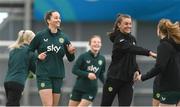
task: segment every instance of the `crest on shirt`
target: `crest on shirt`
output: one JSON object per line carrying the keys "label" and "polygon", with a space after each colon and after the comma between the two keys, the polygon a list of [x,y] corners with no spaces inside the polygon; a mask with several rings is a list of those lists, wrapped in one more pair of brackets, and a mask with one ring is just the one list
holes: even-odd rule
{"label": "crest on shirt", "polygon": [[108,91],[111,92],[113,91],[113,87],[109,86],[111,87],[108,87]]}
{"label": "crest on shirt", "polygon": [[86,63],[89,64],[90,62],[90,60],[86,60]]}
{"label": "crest on shirt", "polygon": [[134,45],[137,43],[133,42],[133,46]]}
{"label": "crest on shirt", "polygon": [[46,38],[43,39],[45,43],[46,42],[48,41],[48,38],[44,39]]}
{"label": "crest on shirt", "polygon": [[45,83],[41,83],[40,85],[42,88],[45,87]]}
{"label": "crest on shirt", "polygon": [[59,42],[62,43],[64,43],[64,38],[59,38]]}
{"label": "crest on shirt", "polygon": [[160,98],[160,93],[156,93],[156,97],[159,98]]}
{"label": "crest on shirt", "polygon": [[102,60],[98,60],[98,64],[101,65],[102,65],[103,61]]}

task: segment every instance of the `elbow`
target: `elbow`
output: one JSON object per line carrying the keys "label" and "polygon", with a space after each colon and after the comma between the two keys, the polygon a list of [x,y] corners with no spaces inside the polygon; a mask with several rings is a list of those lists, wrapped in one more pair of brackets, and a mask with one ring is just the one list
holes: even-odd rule
{"label": "elbow", "polygon": [[67,57],[68,61],[70,62],[74,61],[75,57],[74,53],[73,55]]}
{"label": "elbow", "polygon": [[75,58],[69,58],[68,61],[70,62],[74,61]]}

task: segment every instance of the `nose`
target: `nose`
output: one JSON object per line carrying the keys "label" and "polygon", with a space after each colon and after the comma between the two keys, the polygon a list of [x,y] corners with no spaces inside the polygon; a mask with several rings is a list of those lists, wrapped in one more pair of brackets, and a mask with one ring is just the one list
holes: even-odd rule
{"label": "nose", "polygon": [[128,24],[128,28],[129,26],[131,29],[132,25],[133,24]]}

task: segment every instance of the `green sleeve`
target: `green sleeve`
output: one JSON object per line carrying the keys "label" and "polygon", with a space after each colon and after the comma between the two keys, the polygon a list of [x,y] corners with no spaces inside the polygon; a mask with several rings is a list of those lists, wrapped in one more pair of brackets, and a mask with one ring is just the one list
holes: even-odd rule
{"label": "green sleeve", "polygon": [[67,47],[65,48],[66,54],[66,58],[67,56],[68,61],[72,62],[75,58],[75,55],[74,54],[70,54],[67,49]]}
{"label": "green sleeve", "polygon": [[65,38],[64,36],[65,40],[65,47],[64,45],[65,49],[66,56],[68,60],[69,62],[70,60],[70,62],[74,60],[75,59],[75,55],[74,54],[70,54],[67,49],[67,45],[70,45],[71,43],[66,36]]}
{"label": "green sleeve", "polygon": [[88,78],[88,72],[84,71],[80,69],[83,64],[83,59],[82,54],[76,61],[74,65],[72,70],[73,74],[78,75],[76,76],[84,77]]}
{"label": "green sleeve", "polygon": [[36,68],[37,58],[38,54],[33,52],[30,52],[29,57],[30,57],[29,64],[29,71],[33,72],[34,74],[36,72]]}
{"label": "green sleeve", "polygon": [[30,51],[34,51],[33,52],[37,49],[39,45],[39,41],[40,33],[37,33],[36,35],[31,42],[29,47]]}
{"label": "green sleeve", "polygon": [[99,77],[100,80],[103,84],[105,81],[104,75],[106,64],[105,58],[104,57],[103,64],[102,69],[101,69]]}

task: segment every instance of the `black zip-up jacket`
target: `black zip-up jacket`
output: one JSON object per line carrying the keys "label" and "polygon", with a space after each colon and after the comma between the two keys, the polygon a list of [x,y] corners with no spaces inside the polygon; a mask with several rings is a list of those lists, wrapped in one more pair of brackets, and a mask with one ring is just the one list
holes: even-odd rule
{"label": "black zip-up jacket", "polygon": [[160,92],[167,91],[180,91],[180,59],[180,54],[176,54],[180,52],[180,43],[179,45],[175,43],[173,39],[168,39],[166,38],[161,40],[159,45],[157,49],[157,58],[155,66],[148,72],[144,75],[143,74],[141,78],[143,82],[144,81],[153,77],[159,74],[159,90]]}
{"label": "black zip-up jacket", "polygon": [[131,81],[133,80],[133,76],[135,71],[139,71],[139,69],[136,60],[136,55],[142,55],[149,56],[149,50],[136,46],[136,41],[134,37],[130,34],[124,34],[119,31],[114,33],[110,37],[110,39],[113,43],[112,57],[112,61],[109,67],[108,71],[107,78],[118,79],[125,81]]}

